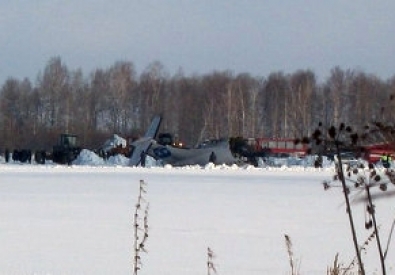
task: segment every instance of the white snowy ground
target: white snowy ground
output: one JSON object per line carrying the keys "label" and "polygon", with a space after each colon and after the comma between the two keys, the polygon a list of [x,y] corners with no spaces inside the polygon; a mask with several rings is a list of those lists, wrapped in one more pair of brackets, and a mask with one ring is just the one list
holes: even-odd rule
{"label": "white snowy ground", "polygon": [[[342,191],[338,188],[323,191],[322,181],[331,178],[334,168],[315,169],[296,166],[289,168],[241,168],[221,166],[174,168],[167,167],[135,168],[118,165],[75,165],[71,166],[4,164],[0,165],[0,274],[132,274],[133,262],[133,216],[141,178],[148,183],[146,198],[150,205],[148,220],[149,236],[146,246],[149,253],[143,254],[140,275],[190,275],[207,274],[207,246],[217,255],[213,260],[219,275],[290,274],[289,260],[283,234],[289,235],[293,243],[293,252],[301,274],[325,274],[338,252],[341,263],[350,264],[354,251]],[[392,197],[376,201],[377,218],[380,225],[382,242],[386,243],[395,214]],[[363,257],[368,274],[381,273],[375,241],[369,244]],[[369,233],[364,228],[364,203],[354,202],[352,208],[356,223],[360,243],[366,240]],[[395,248],[392,242],[386,259],[388,274],[395,274]],[[354,201],[358,195],[352,195]]]}

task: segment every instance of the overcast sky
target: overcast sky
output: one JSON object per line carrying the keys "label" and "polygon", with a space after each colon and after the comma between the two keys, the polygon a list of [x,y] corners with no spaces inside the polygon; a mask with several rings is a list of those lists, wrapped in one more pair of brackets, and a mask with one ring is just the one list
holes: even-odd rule
{"label": "overcast sky", "polygon": [[2,0],[0,6],[0,83],[10,76],[21,79],[27,77],[33,82],[52,56],[59,56],[71,71],[81,67],[86,77],[96,68],[108,68],[117,61],[131,61],[139,74],[153,61],[160,61],[172,76],[181,68],[186,75],[211,73],[215,70],[230,70],[236,74],[245,72],[255,76],[267,76],[272,72],[280,71],[291,73],[299,69],[312,69],[320,80],[325,80],[333,67],[339,66],[343,69],[355,69],[374,74],[384,79],[395,75],[395,0],[324,0],[167,0]]}

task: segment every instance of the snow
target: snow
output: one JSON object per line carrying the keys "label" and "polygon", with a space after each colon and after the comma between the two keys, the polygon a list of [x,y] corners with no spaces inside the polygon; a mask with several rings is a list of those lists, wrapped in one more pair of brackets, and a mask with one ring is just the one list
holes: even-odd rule
{"label": "snow", "polygon": [[[335,188],[324,191],[322,182],[331,178],[335,169],[329,164],[320,169],[301,163],[276,167],[265,166],[257,168],[250,166],[241,167],[209,164],[204,167],[194,166],[174,168],[170,166],[158,167],[154,160],[150,159],[147,167],[127,167],[125,158],[119,156],[111,158],[105,162],[89,151],[83,151],[72,166],[63,166],[50,163],[45,165],[10,163],[6,164],[0,159],[0,274],[133,274],[133,217],[139,189],[139,181],[144,180],[147,184],[145,198],[150,205],[148,218],[149,234],[146,246],[148,253],[141,253],[142,268],[139,274],[184,275],[207,274],[207,247],[211,248],[216,256],[213,260],[219,274],[235,275],[274,274],[290,274],[289,262],[284,235],[290,236],[293,244],[294,257],[302,274],[326,274],[327,268],[332,264],[337,253],[341,262],[348,265],[355,255],[341,188]],[[375,201],[382,242],[386,243],[395,214],[391,203],[392,197]],[[355,192],[351,197],[353,202],[353,211],[360,243],[367,239],[370,233],[364,229],[365,218],[364,203],[358,202],[361,194]],[[381,273],[375,240],[371,241],[363,255],[367,274]],[[390,245],[386,262],[388,274],[395,274],[395,253]]]}
{"label": "snow", "polygon": [[105,152],[107,152],[114,148],[119,147],[119,146],[123,147],[123,148],[127,146],[127,140],[121,137],[116,134],[114,134],[113,137],[107,140],[106,141],[103,145],[101,149]]}
{"label": "snow", "polygon": [[105,164],[105,163],[104,159],[100,157],[96,154],[86,149],[83,149],[80,153],[79,155],[73,162],[74,165],[78,165],[101,166]]}

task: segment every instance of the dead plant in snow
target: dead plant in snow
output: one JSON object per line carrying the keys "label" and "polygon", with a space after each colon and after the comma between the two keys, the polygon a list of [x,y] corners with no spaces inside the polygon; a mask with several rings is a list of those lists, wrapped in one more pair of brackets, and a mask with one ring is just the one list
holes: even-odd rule
{"label": "dead plant in snow", "polygon": [[208,246],[207,251],[207,274],[209,275],[213,274],[211,272],[217,273],[216,268],[214,264],[213,260],[215,256],[214,252]]}
{"label": "dead plant in snow", "polygon": [[291,270],[291,274],[294,275],[300,274],[299,270],[299,266],[298,259],[297,261],[294,257],[293,249],[293,245],[290,237],[286,234],[284,235],[287,249],[288,256],[289,258],[289,262]]}
{"label": "dead plant in snow", "polygon": [[142,264],[141,259],[141,255],[140,257],[141,252],[147,252],[145,246],[148,236],[148,215],[149,205],[144,196],[143,196],[146,192],[145,188],[147,184],[146,184],[144,180],[140,180],[139,188],[139,192],[137,202],[135,207],[134,220],[134,256],[133,267],[134,275],[137,275],[139,270],[141,269]]}

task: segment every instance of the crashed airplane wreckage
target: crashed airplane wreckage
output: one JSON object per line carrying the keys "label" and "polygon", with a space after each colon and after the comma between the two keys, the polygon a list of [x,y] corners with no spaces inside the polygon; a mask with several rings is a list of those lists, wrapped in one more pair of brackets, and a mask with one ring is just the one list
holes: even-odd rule
{"label": "crashed airplane wreckage", "polygon": [[164,165],[169,164],[173,166],[198,165],[203,166],[211,162],[217,165],[224,164],[228,165],[246,163],[257,165],[257,157],[262,157],[267,155],[268,151],[263,151],[257,152],[241,138],[219,139],[206,141],[193,148],[189,148],[178,146],[174,146],[173,140],[170,134],[160,134],[158,140],[156,139],[162,119],[162,117],[158,115],[153,118],[150,126],[144,136],[132,142],[127,146],[128,153],[124,155],[131,158],[129,164],[132,166],[144,165],[145,159],[147,155],[159,161]]}

